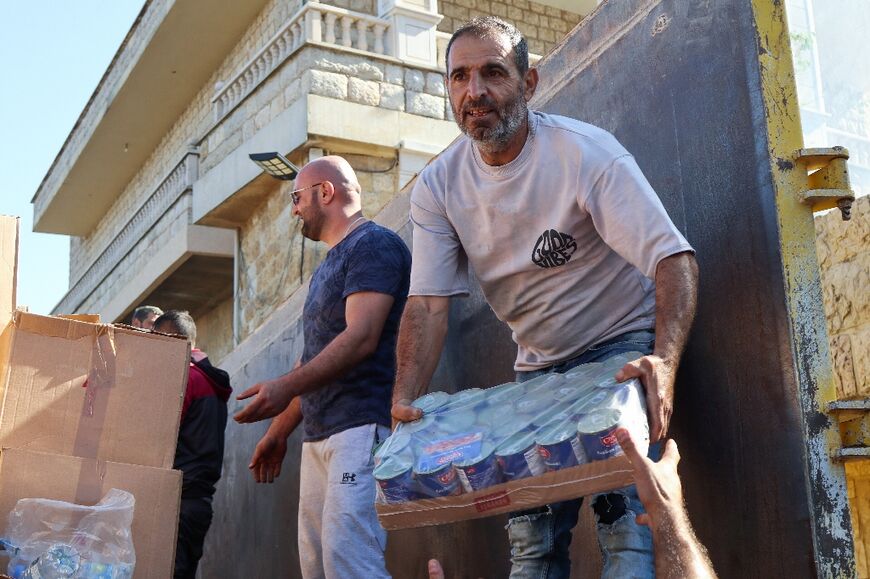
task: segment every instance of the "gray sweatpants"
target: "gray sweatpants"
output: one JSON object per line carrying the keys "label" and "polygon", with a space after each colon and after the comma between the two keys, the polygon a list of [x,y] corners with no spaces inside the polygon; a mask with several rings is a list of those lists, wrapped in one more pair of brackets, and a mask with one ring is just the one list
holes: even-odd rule
{"label": "gray sweatpants", "polygon": [[341,432],[321,441],[303,443],[301,466],[298,541],[302,574],[305,579],[317,579],[390,578],[385,566],[386,533],[379,523],[375,511],[376,483],[373,476],[372,450],[376,440],[383,440],[391,433],[386,427],[369,424]]}

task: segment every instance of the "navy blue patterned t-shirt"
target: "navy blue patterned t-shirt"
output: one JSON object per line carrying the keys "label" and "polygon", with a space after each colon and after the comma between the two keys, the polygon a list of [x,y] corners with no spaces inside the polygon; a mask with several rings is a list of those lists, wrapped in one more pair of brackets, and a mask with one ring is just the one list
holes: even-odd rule
{"label": "navy blue patterned t-shirt", "polygon": [[326,347],[336,336],[346,329],[345,300],[351,294],[358,292],[376,292],[394,296],[394,302],[386,321],[375,353],[357,365],[336,381],[301,397],[305,441],[317,441],[353,427],[373,423],[389,426],[392,389],[395,373],[395,349],[400,318],[408,295],[411,260],[409,249],[397,234],[372,222],[366,222],[355,229],[344,239],[332,248],[312,276],[303,313],[304,350],[302,363],[307,363]]}

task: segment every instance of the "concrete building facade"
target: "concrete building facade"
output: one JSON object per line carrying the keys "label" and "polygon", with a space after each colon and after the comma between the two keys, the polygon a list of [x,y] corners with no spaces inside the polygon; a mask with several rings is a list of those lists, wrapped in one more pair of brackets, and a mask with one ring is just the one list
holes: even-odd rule
{"label": "concrete building facade", "polygon": [[[189,310],[198,323],[199,346],[231,374],[236,391],[288,371],[301,353],[299,312],[306,295],[308,277],[325,253],[325,247],[302,237],[287,194],[294,185],[265,176],[247,156],[255,152],[278,151],[298,165],[325,154],[345,155],[360,177],[364,214],[398,229],[407,221],[407,205],[390,203],[407,182],[458,135],[444,89],[444,51],[451,32],[469,17],[491,13],[512,20],[528,35],[531,51],[539,56],[552,49],[596,4],[596,0],[245,0],[148,0],[34,197],[34,230],[71,236],[69,289],[53,313],[92,312],[109,322],[127,322],[134,307],[144,304]],[[244,427],[229,421],[224,472],[215,500],[215,519],[201,566],[201,577],[225,577],[229,568],[254,577],[299,576],[295,534],[299,466],[290,466],[276,485],[255,486],[245,466],[266,424]],[[298,465],[300,441],[293,435],[287,462]],[[246,533],[238,533],[237,521],[245,521]]]}
{"label": "concrete building facade", "polygon": [[[251,152],[278,151],[299,165],[316,156],[332,153],[348,156],[361,179],[365,214],[373,217],[428,160],[458,135],[443,86],[443,50],[454,27],[475,15],[494,14],[514,20],[528,35],[532,51],[540,54],[554,46],[594,3],[532,2],[525,0],[415,0],[259,1],[218,8],[193,0],[178,2],[153,0],[147,3],[34,198],[35,230],[71,235],[69,289],[54,312],[97,312],[110,321],[125,321],[132,309],[143,303],[188,308],[203,328],[203,345],[218,361],[260,326],[302,283],[323,254],[323,248],[301,238],[286,192],[293,186],[264,176],[248,158]],[[202,18],[203,11],[224,15]]]}

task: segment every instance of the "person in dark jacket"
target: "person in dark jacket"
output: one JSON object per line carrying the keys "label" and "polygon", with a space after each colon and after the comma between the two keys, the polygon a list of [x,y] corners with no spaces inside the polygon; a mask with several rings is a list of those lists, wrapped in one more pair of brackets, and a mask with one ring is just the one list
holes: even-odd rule
{"label": "person in dark jacket", "polygon": [[192,349],[188,380],[184,396],[177,448],[173,467],[182,471],[183,479],[174,579],[193,579],[201,556],[205,537],[212,520],[212,498],[215,492],[215,486],[221,475],[224,449],[224,435],[227,419],[227,401],[232,391],[227,373],[211,364],[206,354],[196,348],[196,325],[187,311],[171,310],[166,312],[155,321],[154,332],[182,335],[190,341]]}

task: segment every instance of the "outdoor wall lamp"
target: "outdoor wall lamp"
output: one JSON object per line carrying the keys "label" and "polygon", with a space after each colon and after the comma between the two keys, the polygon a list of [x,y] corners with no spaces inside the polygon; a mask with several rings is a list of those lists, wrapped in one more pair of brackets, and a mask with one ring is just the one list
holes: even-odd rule
{"label": "outdoor wall lamp", "polygon": [[279,180],[294,180],[299,172],[298,168],[282,155],[276,152],[267,152],[263,153],[255,153],[249,154],[249,158],[261,168],[266,173]]}

